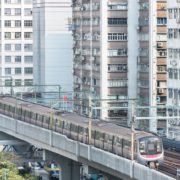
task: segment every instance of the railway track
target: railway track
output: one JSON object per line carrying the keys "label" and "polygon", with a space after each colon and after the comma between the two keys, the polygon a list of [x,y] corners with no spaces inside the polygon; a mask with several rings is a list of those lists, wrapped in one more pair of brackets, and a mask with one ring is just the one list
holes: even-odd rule
{"label": "railway track", "polygon": [[[177,169],[180,169],[180,153],[172,151],[166,150],[165,149],[164,156],[164,161],[162,165],[160,165],[159,170],[159,171],[163,172],[163,173],[168,175],[174,178],[177,178]],[[180,180],[180,177],[179,178]]]}

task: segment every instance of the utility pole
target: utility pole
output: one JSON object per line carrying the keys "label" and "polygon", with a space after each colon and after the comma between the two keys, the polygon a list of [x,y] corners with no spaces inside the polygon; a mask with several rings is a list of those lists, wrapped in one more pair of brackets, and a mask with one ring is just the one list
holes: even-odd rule
{"label": "utility pole", "polygon": [[89,145],[91,142],[91,136],[92,122],[92,102],[91,95],[89,95],[89,122],[88,129],[89,129],[88,133],[89,141]]}
{"label": "utility pole", "polygon": [[132,107],[131,112],[131,160],[134,161],[134,138],[135,132],[134,128],[135,122],[135,100],[132,100],[132,105],[131,109]]}

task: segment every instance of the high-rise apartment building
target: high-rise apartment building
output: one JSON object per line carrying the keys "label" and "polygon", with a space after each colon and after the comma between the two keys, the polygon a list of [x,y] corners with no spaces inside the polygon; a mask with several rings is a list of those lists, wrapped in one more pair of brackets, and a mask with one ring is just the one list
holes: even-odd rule
{"label": "high-rise apartment building", "polygon": [[[166,116],[166,110],[165,106],[167,105],[167,0],[157,0],[157,38],[156,36],[157,42],[157,63],[156,61],[157,67],[157,98],[156,96],[157,102],[157,106],[164,106],[164,108],[157,108],[157,116]],[[159,120],[158,126],[162,128],[166,126],[166,121],[164,120]]]}
{"label": "high-rise apartment building", "polygon": [[33,25],[32,16],[32,0],[1,0],[0,7],[0,36],[0,45],[1,43],[0,50],[0,73],[1,85],[10,86],[11,84],[15,86],[19,86],[23,85],[27,86],[33,84],[33,36],[32,23]]}
{"label": "high-rise apartment building", "polygon": [[[166,103],[166,15],[166,1],[136,0],[88,0],[73,0],[73,16],[74,30],[73,34],[74,38],[74,87],[75,97],[77,100],[75,108],[80,113],[88,113],[90,104],[88,100],[89,94],[94,98],[104,99],[98,105],[113,107],[131,107],[131,99],[136,99],[136,104],[142,106],[156,106],[161,103]],[[115,121],[121,124],[124,117],[128,117],[128,113],[127,109],[114,109],[112,108],[108,110],[104,109],[98,114],[102,119]],[[136,112],[138,116],[152,116],[156,117],[158,112],[162,114],[161,109],[151,108],[141,109]],[[156,131],[157,127],[157,121],[155,118],[148,121],[146,120],[138,122],[141,127],[149,126],[150,130]],[[105,99],[111,99],[111,101],[105,101]]]}
{"label": "high-rise apartment building", "polygon": [[[167,23],[168,29],[168,41],[167,45],[168,49],[167,68],[168,74],[167,87],[168,91],[167,100],[168,107],[167,112],[168,116],[180,116],[180,112],[179,108],[180,102],[180,0],[168,0],[167,6],[168,10],[168,19]],[[174,118],[176,119],[168,119],[167,124],[167,134],[169,138],[175,138],[176,140],[180,140],[180,123],[179,119]]]}
{"label": "high-rise apartment building", "polygon": [[73,42],[72,31],[69,29],[72,17],[72,13],[71,0],[65,0],[67,1],[61,0],[34,0],[33,5],[33,18],[34,26],[33,24],[34,32],[34,83],[48,86],[51,85],[61,85],[61,91],[71,91],[72,94],[73,86],[72,68],[73,66]]}

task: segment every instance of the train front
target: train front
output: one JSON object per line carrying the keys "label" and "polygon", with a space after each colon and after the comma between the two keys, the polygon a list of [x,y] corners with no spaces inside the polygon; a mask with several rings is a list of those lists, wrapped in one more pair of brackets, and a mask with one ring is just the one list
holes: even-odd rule
{"label": "train front", "polygon": [[151,136],[149,137],[145,137],[138,139],[138,144],[137,159],[139,163],[149,166],[151,168],[157,168],[163,161],[164,157],[164,153],[162,141],[159,137],[155,136]]}

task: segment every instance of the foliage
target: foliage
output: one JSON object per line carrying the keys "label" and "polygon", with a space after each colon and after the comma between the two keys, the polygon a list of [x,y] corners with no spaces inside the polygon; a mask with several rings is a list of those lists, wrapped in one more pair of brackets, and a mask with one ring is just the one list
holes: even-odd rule
{"label": "foliage", "polygon": [[19,173],[17,168],[15,164],[11,163],[18,157],[11,153],[0,152],[0,179],[13,180],[34,180],[38,179],[34,176],[30,174],[26,174],[23,176],[21,176],[17,173]]}
{"label": "foliage", "polygon": [[15,154],[11,153],[4,152],[0,152],[0,162],[5,161],[12,161],[18,158]]}
{"label": "foliage", "polygon": [[1,178],[4,179],[6,178],[8,180],[24,180],[24,178],[19,175],[18,176],[18,171],[15,165],[8,161],[1,161],[0,164],[0,180]]}

